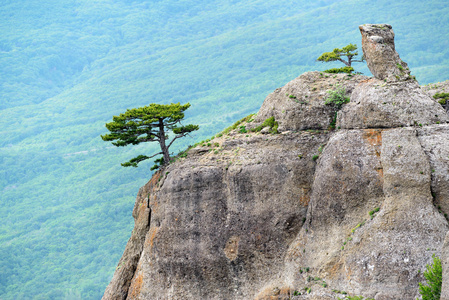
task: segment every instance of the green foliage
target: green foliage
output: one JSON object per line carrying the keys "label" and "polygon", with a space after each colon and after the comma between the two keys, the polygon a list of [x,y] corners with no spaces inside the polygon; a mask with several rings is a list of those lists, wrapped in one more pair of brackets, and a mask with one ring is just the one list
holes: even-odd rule
{"label": "green foliage", "polygon": [[372,216],[381,209],[378,207],[373,210],[369,212],[369,215]]}
{"label": "green foliage", "polygon": [[373,219],[376,213],[379,212],[380,208],[378,207],[377,206],[374,210],[370,211],[369,212],[370,218]]}
{"label": "green foliage", "polygon": [[446,105],[446,104],[449,99],[449,93],[440,92],[442,93],[437,93],[433,96],[435,100],[436,99],[441,99],[438,102],[442,105]]}
{"label": "green foliage", "polygon": [[340,110],[343,104],[347,103],[351,100],[346,95],[346,89],[343,87],[337,84],[333,90],[327,90],[328,96],[325,100],[325,104],[328,105],[333,106],[335,109]]}
{"label": "green foliage", "polygon": [[[241,124],[245,122],[248,123],[254,120],[251,118],[256,114],[251,114],[239,120],[232,125],[228,127],[218,134],[218,135],[216,136],[221,135],[221,136],[227,134],[231,131],[235,129]],[[244,125],[243,127],[245,127]],[[246,128],[244,129],[246,130]],[[244,132],[246,133],[246,131]]]}
{"label": "green foliage", "polygon": [[[161,152],[155,154],[151,156],[140,155],[121,165],[125,167],[131,166],[136,167],[138,163],[155,156],[161,154],[163,155],[163,160],[158,162],[169,163],[170,161],[169,148],[176,139],[186,136],[189,133],[198,130],[200,126],[191,124],[179,127],[177,126],[184,117],[184,111],[190,107],[189,103],[182,105],[180,103],[163,105],[154,103],[147,106],[127,110],[126,112],[114,117],[112,122],[106,123],[106,127],[111,133],[100,136],[105,141],[116,141],[111,143],[116,146],[138,145],[143,142],[159,142]],[[167,131],[171,131],[176,135],[167,146],[166,142],[168,136]],[[156,164],[151,170],[158,169],[161,165]]]}
{"label": "green foliage", "polygon": [[246,127],[244,126],[240,126],[239,129],[239,133],[247,133]]}
{"label": "green foliage", "polygon": [[276,121],[275,120],[274,116],[267,118],[263,123],[252,130],[254,132],[260,132],[263,128],[268,127],[270,128],[270,133],[275,134],[279,133],[278,132],[278,122]]}
{"label": "green foliage", "polygon": [[422,296],[422,300],[438,300],[440,299],[442,283],[442,267],[440,258],[434,254],[432,255],[433,261],[433,265],[426,265],[426,270],[423,274],[426,279],[427,286],[422,283],[419,283],[419,292]]}
{"label": "green foliage", "polygon": [[[140,162],[150,158],[150,157],[144,155],[140,155],[136,157],[127,162],[120,164],[124,167],[128,167],[130,166],[134,167],[137,167],[137,164]],[[153,168],[152,169],[153,171]]]}
{"label": "green foliage", "polygon": [[315,161],[319,158],[319,155],[313,155],[312,159]]}
{"label": "green foliage", "polygon": [[329,129],[332,130],[334,130],[336,128],[336,124],[337,120],[338,112],[335,112],[333,117],[329,125]]}
{"label": "green foliage", "polygon": [[150,170],[152,171],[157,170],[165,164],[164,162],[164,158],[162,157],[160,158],[159,158],[155,160],[154,159],[154,164],[151,168]]}
{"label": "green foliage", "polygon": [[346,66],[345,67],[337,68],[332,68],[324,71],[324,72],[329,73],[347,73],[349,74],[353,72],[355,68]]}
{"label": "green foliage", "polygon": [[[351,67],[353,62],[362,62],[363,60],[363,56],[360,60],[354,59],[356,58],[358,54],[357,49],[357,45],[353,44],[348,44],[348,45],[340,49],[341,48],[336,48],[331,52],[326,52],[320,55],[317,59],[317,61],[326,62],[339,61],[343,63],[348,67]],[[342,58],[346,56],[346,60]]]}

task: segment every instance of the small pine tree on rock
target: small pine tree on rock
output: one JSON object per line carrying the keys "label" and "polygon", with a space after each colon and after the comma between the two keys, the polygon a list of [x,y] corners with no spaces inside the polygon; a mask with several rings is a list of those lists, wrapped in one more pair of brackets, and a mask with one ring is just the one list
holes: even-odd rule
{"label": "small pine tree on rock", "polygon": [[433,265],[426,265],[427,270],[423,274],[427,281],[427,285],[423,285],[422,283],[419,283],[419,292],[422,296],[422,300],[438,300],[440,299],[442,284],[442,267],[440,258],[433,254]]}
{"label": "small pine tree on rock", "polygon": [[353,44],[348,44],[348,45],[342,48],[343,49],[337,48],[336,48],[331,52],[326,52],[320,55],[317,59],[317,61],[327,62],[338,61],[344,63],[347,67],[351,67],[353,62],[363,62],[364,60],[363,55],[361,59],[357,59],[358,54],[357,49],[357,45]]}

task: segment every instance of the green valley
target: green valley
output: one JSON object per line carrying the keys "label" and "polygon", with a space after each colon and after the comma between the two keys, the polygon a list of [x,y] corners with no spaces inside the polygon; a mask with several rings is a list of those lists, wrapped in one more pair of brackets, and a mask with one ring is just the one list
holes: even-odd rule
{"label": "green valley", "polygon": [[[200,130],[174,144],[172,149],[175,153],[222,130],[244,116],[257,111],[268,94],[304,72],[343,66],[338,63],[320,63],[315,60],[323,52],[352,43],[361,45],[358,25],[366,23],[390,23],[397,34],[396,49],[421,84],[449,80],[449,5],[443,0],[425,2],[348,0],[293,1],[229,0],[224,1],[160,0],[149,1],[139,0],[30,0],[20,1],[5,0],[0,3],[0,218],[0,299],[100,299],[112,276],[133,227],[132,210],[138,189],[150,179],[152,161],[142,162],[138,168],[122,168],[120,164],[140,154],[151,154],[158,151],[157,145],[141,145],[118,148],[101,140],[100,135],[107,133],[104,124],[126,109],[157,103],[191,103],[191,107],[186,113],[185,124],[199,124]],[[367,66],[357,62],[354,69],[370,76]]]}

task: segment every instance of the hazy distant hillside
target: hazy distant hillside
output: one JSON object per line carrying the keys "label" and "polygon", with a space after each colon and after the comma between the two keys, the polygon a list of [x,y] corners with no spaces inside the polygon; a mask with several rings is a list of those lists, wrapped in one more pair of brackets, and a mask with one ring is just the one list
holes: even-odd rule
{"label": "hazy distant hillside", "polygon": [[[67,0],[58,1],[42,0],[6,1],[0,3],[0,220],[0,299],[99,299],[112,275],[132,226],[131,210],[138,188],[150,178],[149,162],[136,169],[122,168],[119,164],[138,154],[152,153],[156,145],[118,149],[102,141],[99,136],[105,133],[104,123],[126,109],[152,103],[189,102],[193,105],[187,112],[187,122],[201,125],[201,129],[195,136],[176,145],[173,151],[177,151],[224,128],[237,119],[257,110],[268,93],[306,71],[327,69],[338,65],[325,65],[314,61],[322,52],[351,43],[361,44],[357,25],[365,23],[391,23],[397,35],[397,49],[421,84],[449,79],[449,7],[445,0],[422,3],[407,1],[364,1],[356,0],[326,1],[221,1],[163,0],[159,1]],[[356,69],[369,75],[366,66],[356,64]]]}

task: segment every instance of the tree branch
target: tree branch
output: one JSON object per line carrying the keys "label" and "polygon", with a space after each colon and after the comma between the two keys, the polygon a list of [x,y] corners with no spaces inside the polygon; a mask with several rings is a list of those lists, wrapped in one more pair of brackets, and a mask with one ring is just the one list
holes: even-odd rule
{"label": "tree branch", "polygon": [[160,153],[157,153],[153,155],[148,157],[148,159],[152,158],[158,155],[163,154],[163,152],[158,152]]}
{"label": "tree branch", "polygon": [[345,64],[345,65],[350,67],[350,64],[346,61],[340,58],[338,58],[338,60]]}
{"label": "tree branch", "polygon": [[187,133],[183,133],[185,134],[181,134],[174,137],[172,141],[171,141],[167,147],[167,148],[171,148],[170,147],[175,140],[181,137],[185,137],[183,136],[187,135]]}

